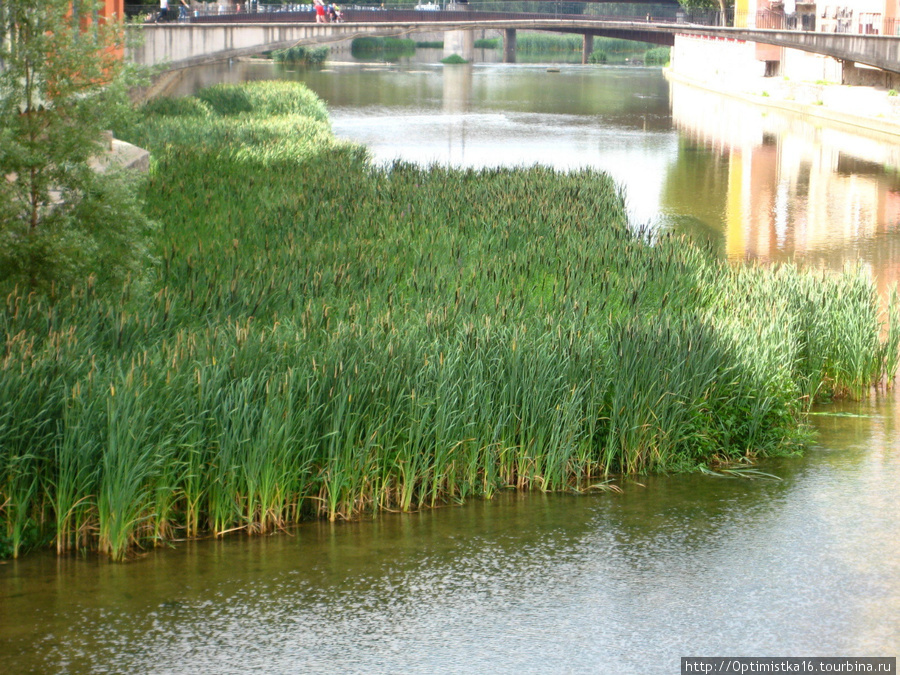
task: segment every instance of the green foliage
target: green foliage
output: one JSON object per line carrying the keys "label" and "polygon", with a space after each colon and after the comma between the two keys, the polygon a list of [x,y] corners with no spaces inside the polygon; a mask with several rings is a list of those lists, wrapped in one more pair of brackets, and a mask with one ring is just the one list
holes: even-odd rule
{"label": "green foliage", "polygon": [[669,63],[670,57],[670,48],[666,47],[655,47],[655,48],[647,50],[644,55],[644,63],[647,65],[665,65]]}
{"label": "green foliage", "polygon": [[592,64],[606,64],[609,59],[608,54],[604,51],[593,50],[591,53],[588,60]]}
{"label": "green foliage", "polygon": [[486,39],[478,39],[474,41],[474,47],[482,49],[500,49],[502,42],[499,38]]}
{"label": "green foliage", "polygon": [[323,63],[327,58],[330,51],[328,47],[312,47],[300,45],[296,45],[292,47],[272,52],[272,58],[277,62],[282,62],[307,65],[317,65]]}
{"label": "green foliage", "polygon": [[670,17],[672,13],[672,4],[658,4],[619,2],[607,3],[585,4],[584,13],[588,15],[597,15],[607,17],[626,17],[643,21],[648,13],[655,17]]}
{"label": "green foliage", "polygon": [[358,58],[370,58],[377,57],[387,59],[404,55],[411,55],[415,53],[416,43],[412,39],[385,37],[360,37],[353,40],[351,44],[351,54]]}
{"label": "green foliage", "polygon": [[[91,168],[91,159],[103,153],[102,130],[127,118],[130,105],[125,94],[126,67],[116,54],[125,40],[121,22],[95,22],[79,26],[68,0],[49,0],[37,4],[28,0],[11,0],[0,5],[0,153],[0,223],[0,287],[8,289],[15,285],[42,292],[51,292],[93,274],[104,285],[114,285],[146,268],[144,241],[149,225],[136,199],[133,183],[115,172],[101,173]],[[81,6],[84,15],[91,7]]]}
{"label": "green foliage", "polygon": [[578,52],[582,51],[583,38],[579,35],[548,33],[519,32],[516,39],[516,51],[524,54],[566,52]]}
{"label": "green foliage", "polygon": [[[443,48],[445,42],[441,41],[417,41],[415,44],[416,48]],[[478,46],[477,43],[479,41],[476,41],[476,46]]]}
{"label": "green foliage", "polygon": [[440,60],[442,64],[449,65],[456,65],[468,63],[469,62],[458,54],[452,54]]}
{"label": "green foliage", "polygon": [[[900,313],[894,297],[884,338],[872,283],[852,270],[836,276],[811,275],[792,267],[733,267],[675,235],[653,237],[628,224],[623,197],[608,175],[590,171],[559,173],[548,168],[467,170],[401,164],[374,170],[363,149],[333,139],[324,120],[296,115],[195,115],[198,105],[183,102],[144,109],[148,116],[125,131],[129,139],[153,150],[156,164],[145,192],[149,208],[161,224],[154,248],[160,259],[152,294],[138,294],[128,285],[118,299],[98,294],[90,284],[77,285],[54,302],[20,291],[4,296],[0,330],[6,346],[0,366],[0,546],[11,552],[54,537],[58,551],[92,548],[120,560],[132,546],[205,533],[268,532],[312,517],[347,518],[382,509],[411,510],[510,488],[552,490],[587,486],[610,474],[679,470],[797,450],[807,438],[801,416],[815,396],[863,396],[873,384],[893,378],[900,341]],[[267,97],[266,109],[288,110],[303,88],[298,84]],[[199,95],[206,101],[258,100],[220,92]],[[149,112],[180,107],[191,113],[179,118]]]}
{"label": "green foliage", "polygon": [[[518,35],[516,42],[516,51],[525,54],[545,54],[575,52],[581,52],[583,47],[583,38],[579,35],[566,35],[550,33],[527,33],[523,32]],[[593,44],[595,52],[600,51],[610,54],[625,55],[642,53],[656,46],[651,44],[616,38],[595,37]]]}
{"label": "green foliage", "polygon": [[297,83],[285,81],[257,81],[246,85],[228,84],[215,85],[200,92],[196,98],[207,104],[212,111],[221,116],[239,116],[262,117],[292,115],[328,123],[327,109],[322,101],[311,91]]}
{"label": "green foliage", "polygon": [[733,7],[734,3],[733,0],[679,0],[679,4],[686,9],[721,9],[723,5],[726,7]]}
{"label": "green foliage", "polygon": [[144,116],[171,117],[209,117],[214,114],[212,108],[205,102],[195,97],[162,97],[149,100],[143,105]]}

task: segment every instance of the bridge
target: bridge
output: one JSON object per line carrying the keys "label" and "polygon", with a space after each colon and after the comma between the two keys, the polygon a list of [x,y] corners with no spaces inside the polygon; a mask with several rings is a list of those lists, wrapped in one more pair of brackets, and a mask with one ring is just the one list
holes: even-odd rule
{"label": "bridge", "polygon": [[702,25],[671,20],[625,20],[587,15],[554,15],[459,11],[347,10],[345,23],[316,24],[310,12],[193,17],[189,23],[146,24],[136,28],[143,33],[143,44],[130,50],[129,58],[137,63],[171,70],[303,44],[332,43],[364,36],[405,36],[413,33],[442,31],[499,30],[505,34],[505,60],[514,61],[515,30],[531,30],[581,34],[585,36],[586,54],[593,36],[612,37],[672,46],[676,35],[713,37],[768,44],[822,54],[843,61],[871,66],[900,74],[900,37],[888,36]]}

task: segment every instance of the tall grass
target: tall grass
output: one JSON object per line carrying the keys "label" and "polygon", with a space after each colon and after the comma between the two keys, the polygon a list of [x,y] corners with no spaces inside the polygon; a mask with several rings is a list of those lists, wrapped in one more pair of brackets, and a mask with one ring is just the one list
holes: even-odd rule
{"label": "tall grass", "polygon": [[272,59],[277,62],[310,65],[315,65],[323,63],[327,58],[330,51],[328,47],[313,47],[301,45],[295,45],[295,46],[274,51],[271,55]]}
{"label": "tall grass", "polygon": [[[572,52],[581,52],[583,47],[583,36],[572,34],[572,35],[535,32],[519,32],[516,41],[516,51],[523,54],[538,54]],[[613,55],[626,55],[642,53],[656,46],[651,44],[616,38],[595,37],[593,43],[594,50]],[[499,40],[496,47],[499,48]]]}
{"label": "tall grass", "polygon": [[627,223],[623,198],[608,176],[590,170],[563,174],[547,168],[462,170],[401,164],[374,170],[363,149],[333,139],[321,103],[299,85],[257,83],[211,88],[194,100],[151,104],[140,123],[119,133],[153,152],[154,164],[144,198],[157,223],[155,284],[149,294],[127,284],[116,297],[99,296],[90,280],[47,298],[5,288],[0,316],[0,520],[3,546],[11,556],[38,542],[54,542],[58,551],[93,548],[119,560],[135,547],[203,533],[270,532],[313,517],[341,519],[384,509],[412,510],[511,488],[550,490],[582,486],[610,474],[694,469],[711,463],[797,451],[807,438],[802,413],[815,397],[865,395],[870,387],[894,378],[900,331],[895,297],[885,334],[871,283],[858,271],[816,276],[793,267],[732,267],[683,239],[640,232]]}
{"label": "tall grass", "polygon": [[667,65],[670,60],[670,47],[655,47],[647,50],[644,54],[644,61],[646,65]]}
{"label": "tall grass", "polygon": [[370,58],[374,57],[387,58],[415,54],[416,43],[413,39],[388,37],[361,37],[353,39],[351,46],[351,54],[358,58]]}

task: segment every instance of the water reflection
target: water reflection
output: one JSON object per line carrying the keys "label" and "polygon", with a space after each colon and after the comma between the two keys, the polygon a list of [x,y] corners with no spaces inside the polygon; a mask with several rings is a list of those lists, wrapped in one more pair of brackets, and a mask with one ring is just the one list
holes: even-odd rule
{"label": "water reflection", "polygon": [[801,459],[772,461],[765,467],[782,481],[746,481],[695,476],[654,477],[626,484],[624,494],[567,495],[503,494],[493,501],[345,524],[311,523],[289,535],[184,543],[174,550],[155,551],[125,566],[44,554],[0,567],[0,652],[6,672],[411,672],[671,672],[687,653],[775,655],[844,654],[892,655],[900,641],[895,615],[900,602],[900,515],[895,489],[900,479],[896,402],[892,396],[829,410],[814,419],[830,442]]}
{"label": "water reflection", "polygon": [[473,67],[470,63],[443,67],[442,77],[443,81],[443,110],[447,113],[464,113],[469,111],[471,106],[473,85]]}
{"label": "water reflection", "polygon": [[[833,269],[858,261],[873,272],[883,292],[900,278],[900,147],[893,138],[835,128],[793,114],[778,112],[674,82],[671,87],[672,119],[681,136],[678,158],[667,179],[663,202],[671,213],[694,221],[694,232],[711,231],[727,256],[737,259],[796,260]],[[686,190],[688,185],[704,196],[699,209]]]}

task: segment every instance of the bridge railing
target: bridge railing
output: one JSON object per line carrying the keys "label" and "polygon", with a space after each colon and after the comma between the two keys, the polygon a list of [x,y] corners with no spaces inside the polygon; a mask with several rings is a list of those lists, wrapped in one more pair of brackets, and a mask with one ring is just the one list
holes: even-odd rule
{"label": "bridge railing", "polygon": [[[477,11],[464,16],[458,11],[402,9],[345,5],[340,5],[345,22],[456,22],[469,18],[489,21],[518,20],[538,20],[552,18],[578,20],[656,22],[675,22],[675,12],[663,17],[643,14],[631,16],[615,16],[568,14],[557,14]],[[312,6],[287,6],[277,11],[237,12],[226,12],[222,14],[211,11],[190,17],[190,21],[195,23],[232,22],[263,23],[296,22],[304,23],[316,21]]]}
{"label": "bridge railing", "polygon": [[[177,0],[169,0],[170,6],[167,21],[198,22],[208,22],[218,20],[225,22],[291,22],[314,21],[314,5],[310,3],[255,3],[249,0],[233,5],[218,4],[212,1],[192,8],[185,17],[180,13]],[[501,0],[502,1],[471,3],[471,13],[481,19],[492,17],[498,20],[520,18],[527,19],[558,18],[630,21],[676,22],[679,13],[674,5],[670,9],[653,4],[652,15],[639,5],[632,5],[631,14],[603,13],[604,5],[588,6],[585,11],[598,13],[585,13],[571,14],[561,10],[571,8],[571,3],[553,3],[554,10],[545,12],[510,12],[505,8],[509,5]],[[369,22],[386,20],[417,21],[459,21],[461,17],[459,12],[440,8],[439,3],[425,2],[416,10],[409,4],[371,2],[365,3],[342,2],[338,1],[347,21],[362,21]],[[151,21],[155,19],[159,12],[158,6],[142,5],[125,5],[125,16],[135,17],[142,16]],[[396,12],[404,12],[402,19]]]}
{"label": "bridge railing", "polygon": [[[504,12],[504,2],[487,2],[471,4],[470,17],[485,20],[536,20],[549,18],[608,21],[639,21],[714,26],[727,26],[796,31],[815,31],[831,33],[900,36],[900,18],[887,18],[875,13],[860,13],[829,6],[821,10],[787,15],[782,12],[764,10],[752,13],[730,11],[723,13],[716,10],[669,8],[653,5],[651,14],[636,4],[631,15],[605,15],[603,4],[584,8],[587,13],[569,14],[560,12],[558,2],[554,12]],[[250,0],[232,5],[205,3],[186,13],[180,11],[177,2],[171,0],[168,20],[194,22],[313,22],[315,16],[313,3],[261,3]],[[418,9],[411,8],[410,4],[382,3],[340,3],[345,21],[356,22],[404,21],[414,22],[460,21],[460,12],[439,9],[440,3],[426,2]],[[124,5],[127,16],[143,16],[152,21],[158,14],[158,8],[146,5]]]}

